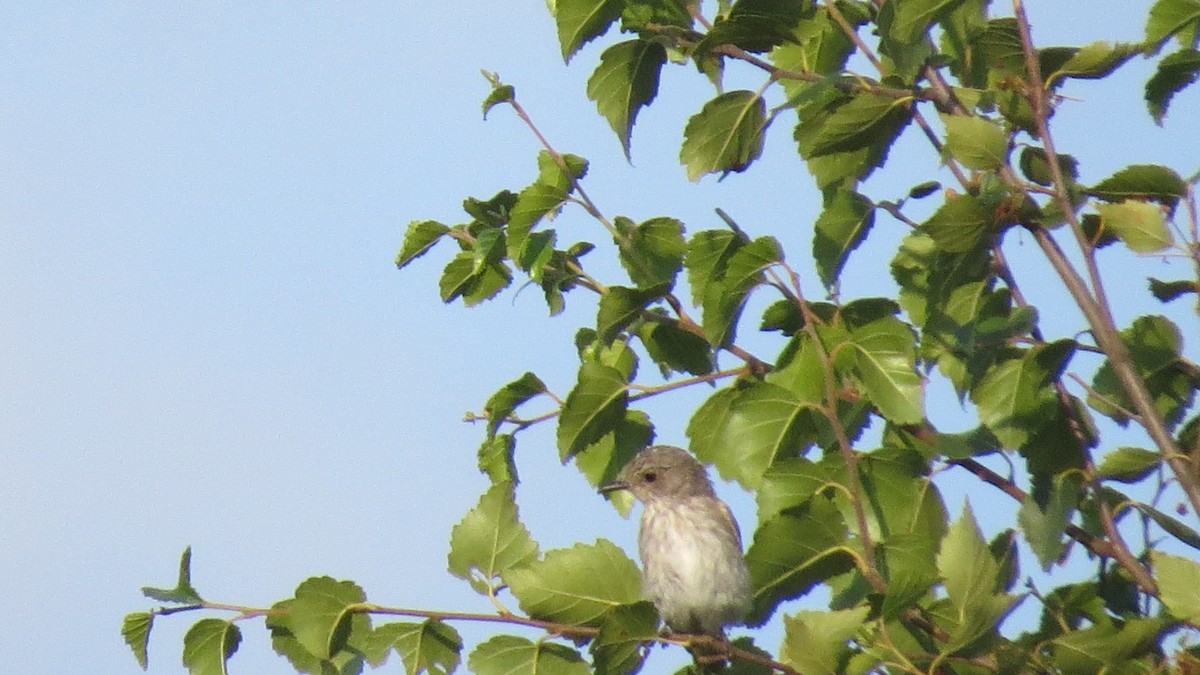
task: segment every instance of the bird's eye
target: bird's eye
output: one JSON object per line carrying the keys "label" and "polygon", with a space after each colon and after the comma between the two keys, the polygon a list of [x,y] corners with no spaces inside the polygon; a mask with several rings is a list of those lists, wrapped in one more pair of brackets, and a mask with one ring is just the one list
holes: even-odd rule
{"label": "bird's eye", "polygon": [[653,483],[657,478],[657,474],[652,471],[648,471],[643,474],[643,480],[648,483]]}

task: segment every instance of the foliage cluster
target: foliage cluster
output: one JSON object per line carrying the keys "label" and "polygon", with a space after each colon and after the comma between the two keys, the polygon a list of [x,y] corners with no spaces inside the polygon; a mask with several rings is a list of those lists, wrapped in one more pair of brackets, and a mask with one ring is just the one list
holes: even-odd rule
{"label": "foliage cluster", "polygon": [[[721,384],[690,417],[690,450],[757,497],[758,523],[746,552],[755,590],[749,625],[760,626],[820,583],[832,590],[829,609],[784,615],[785,640],[773,656],[743,637],[731,647],[733,673],[1149,673],[1200,669],[1200,564],[1196,514],[1200,512],[1200,367],[1184,356],[1184,337],[1200,333],[1153,312],[1117,326],[1099,254],[1106,247],[1172,257],[1180,278],[1149,281],[1146,302],[1197,302],[1200,280],[1196,178],[1162,165],[1131,165],[1092,185],[1081,182],[1080,161],[1055,145],[1051,121],[1071,80],[1105,78],[1137,55],[1158,60],[1143,93],[1150,115],[1161,124],[1175,95],[1200,76],[1200,1],[1158,0],[1148,11],[1143,43],[1036,47],[1021,0],[1001,17],[983,0],[722,0],[709,15],[685,0],[557,0],[553,6],[563,58],[569,62],[592,39],[619,32],[588,80],[587,92],[628,155],[637,115],[657,97],[660,72],[676,63],[712,81],[717,93],[685,125],[679,157],[689,179],[746,171],[761,156],[767,127],[786,123],[822,201],[808,253],[824,286],[813,300],[776,237],[734,224],[692,232],[669,214],[641,222],[605,214],[585,192],[586,159],[556,151],[541,135],[510,87],[494,76],[483,114],[510,107],[542,141],[537,180],[522,189],[464,201],[467,221],[451,226],[429,219],[411,223],[396,263],[402,268],[444,241],[454,249],[438,283],[441,300],[473,306],[493,298],[519,277],[540,288],[552,316],[577,298],[596,299],[595,321],[575,335],[580,363],[575,385],[560,399],[530,372],[503,386],[486,403],[479,467],[494,484],[451,533],[449,571],[494,603],[497,613],[466,615],[373,606],[354,583],[314,577],[270,609],[204,602],[191,586],[187,553],[176,589],[145,592],[172,607],[127,616],[124,635],[143,665],[154,618],[194,608],[233,612],[232,618],[203,618],[185,637],[184,662],[192,673],[222,673],[241,636],[236,621],[264,615],[276,649],[304,673],[356,673],[397,653],[408,673],[452,671],[463,659],[454,621],[485,621],[544,630],[539,640],[501,634],[473,648],[465,665],[478,673],[629,673],[640,669],[650,644],[704,641],[696,636],[661,635],[653,607],[641,600],[637,566],[607,540],[543,552],[520,521],[514,495],[519,434],[535,424],[555,423],[560,457],[600,486],[655,437],[653,422],[636,401],[694,386]],[[1032,242],[1086,322],[1067,335],[1046,335],[1005,254],[1014,231]],[[890,262],[896,297],[841,298],[837,286],[847,261],[884,220],[907,231]],[[956,185],[933,183],[937,160],[900,201],[873,199],[862,187],[903,133],[923,136]],[[950,474],[1017,502],[1015,522],[988,542],[970,510],[949,514],[938,486]],[[968,433],[943,433],[928,418],[923,393],[932,378],[946,380],[979,421]],[[1095,570],[1090,578],[1049,588],[1019,587],[1022,565],[1051,570],[1082,558]],[[548,219],[570,209],[602,224],[612,241],[566,243]],[[610,243],[624,270],[620,278],[602,279],[589,270],[586,254]],[[1041,622],[1014,630],[1005,619],[1020,602],[1040,604]],[[729,67],[762,74],[759,90],[723,89]],[[738,338],[753,329],[775,337],[773,354],[753,353]],[[1118,446],[1108,439],[1116,425],[1136,432],[1141,446]],[[914,200],[938,200],[929,218],[911,216]],[[745,313],[750,296],[770,298],[761,317]],[[981,461],[996,456],[1015,467],[1006,477]],[[550,405],[547,413],[518,416],[532,401]],[[416,622],[380,622],[388,616],[416,617]],[[1176,500],[1178,518],[1161,505]]]}

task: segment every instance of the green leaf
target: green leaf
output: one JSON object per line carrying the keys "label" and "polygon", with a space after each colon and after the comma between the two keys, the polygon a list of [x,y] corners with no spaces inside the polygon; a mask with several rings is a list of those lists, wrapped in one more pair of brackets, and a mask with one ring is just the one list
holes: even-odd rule
{"label": "green leaf", "polygon": [[895,17],[890,26],[890,35],[897,41],[907,44],[918,42],[926,33],[933,23],[943,18],[963,3],[963,0],[904,0],[896,3],[895,12]]}
{"label": "green leaf", "polygon": [[653,218],[638,225],[621,216],[615,219],[616,226],[623,236],[619,241],[620,260],[632,279],[642,288],[662,285],[672,286],[683,262],[688,247],[683,237],[684,225],[676,219],[665,217]]}
{"label": "green leaf", "polygon": [[1051,385],[1074,352],[1074,342],[1061,341],[1029,350],[1020,358],[1011,359],[990,368],[971,392],[971,400],[977,404],[980,420],[1007,448],[1020,448],[1054,416],[1058,409],[1058,396]]}
{"label": "green leaf", "polygon": [[[320,659],[329,660],[346,646],[352,631],[358,627],[351,623],[356,613],[351,610],[353,606],[365,602],[365,595],[361,588],[350,581],[337,581],[327,576],[309,578],[297,587],[294,599],[289,602],[287,613],[280,619],[279,624],[288,630],[299,644],[310,653]],[[359,614],[357,619],[369,621],[369,617]]]}
{"label": "green leaf", "polygon": [[1161,126],[1165,118],[1171,101],[1178,92],[1195,83],[1200,74],[1200,52],[1195,49],[1184,49],[1164,57],[1159,63],[1155,73],[1147,82],[1145,88],[1145,98],[1150,113],[1157,124]]}
{"label": "green leaf", "polygon": [[990,170],[998,168],[1006,162],[1008,151],[1008,136],[1002,128],[989,120],[976,116],[954,115],[942,115],[942,120],[947,130],[946,149],[952,157],[968,168],[976,170]]}
{"label": "green leaf", "polygon": [[[904,104],[895,99],[868,93],[861,93],[833,111],[816,130],[811,140],[804,144],[809,147],[806,156],[811,158],[866,148],[875,144],[882,138],[890,137],[911,119],[911,114]],[[814,119],[810,124],[816,124]]]}
{"label": "green leaf", "polygon": [[1018,512],[1018,521],[1024,533],[1026,541],[1037,557],[1044,571],[1048,572],[1054,564],[1060,562],[1066,548],[1064,533],[1077,506],[1081,497],[1081,491],[1078,479],[1074,474],[1062,474],[1053,478],[1049,493],[1041,505],[1035,498],[1025,499]]}
{"label": "green leaf", "polygon": [[924,420],[923,380],[915,370],[914,335],[911,329],[899,319],[889,317],[868,324],[852,331],[851,342],[856,350],[856,374],[868,398],[890,422],[901,424],[915,424]]}
{"label": "green leaf", "polygon": [[773,237],[762,237],[739,248],[729,257],[720,279],[710,279],[705,288],[702,323],[709,342],[715,347],[725,346],[735,341],[737,325],[749,295],[755,288],[763,283],[764,272],[783,260],[782,248]]}
{"label": "green leaf", "polygon": [[153,623],[154,614],[150,612],[138,612],[128,614],[124,618],[121,632],[125,642],[130,648],[141,669],[146,670],[148,666],[148,642]]}
{"label": "green leaf", "polygon": [[1120,202],[1128,199],[1155,200],[1173,208],[1178,199],[1187,195],[1187,184],[1173,169],[1158,165],[1131,165],[1105,179],[1088,190],[1088,194],[1110,202]]}
{"label": "green leaf", "polygon": [[706,174],[719,172],[724,176],[731,172],[741,172],[760,156],[767,122],[765,104],[760,95],[750,91],[739,90],[722,94],[704,105],[700,112],[691,117],[685,129],[685,140],[680,151],[680,161],[686,168],[689,181],[697,181]]}
{"label": "green leaf", "polygon": [[1095,208],[1099,213],[1103,227],[1112,232],[1134,251],[1141,253],[1151,253],[1165,249],[1173,244],[1173,238],[1164,218],[1161,208],[1151,203],[1136,201],[1126,201],[1115,204],[1097,204]]}
{"label": "green leaf", "polygon": [[644,601],[633,604],[618,606],[606,614],[600,626],[600,631],[590,648],[597,673],[612,675],[637,672],[650,652],[642,647],[659,635],[659,618],[652,603]]}
{"label": "green leaf", "polygon": [[822,283],[829,287],[836,283],[849,256],[865,239],[874,222],[874,206],[869,199],[851,190],[839,190],[827,202],[814,227],[813,254]]}
{"label": "green leaf", "polygon": [[853,609],[834,611],[801,611],[794,615],[784,617],[785,634],[781,655],[784,662],[804,673],[814,675],[836,675],[845,672],[842,667],[849,654],[848,642],[859,634],[868,618],[870,609],[865,606]]}
{"label": "green leaf", "polygon": [[588,675],[592,671],[578,652],[564,645],[543,641],[533,642],[527,639],[508,635],[498,635],[480,644],[471,654],[468,661],[469,670],[478,675]]}
{"label": "green leaf", "polygon": [[1153,520],[1157,525],[1183,543],[1195,549],[1200,550],[1200,533],[1189,527],[1171,516],[1145,504],[1136,504],[1137,508]]}
{"label": "green leaf", "polygon": [[486,474],[492,483],[510,482],[515,483],[519,482],[517,469],[514,462],[515,440],[513,434],[499,434],[489,438],[485,438],[477,452],[477,466],[482,473]]}
{"label": "green leaf", "polygon": [[668,292],[668,288],[664,285],[644,289],[630,288],[619,286],[610,286],[607,291],[600,299],[597,317],[597,332],[601,341],[610,342],[617,338],[635,320],[640,319],[650,304],[658,301]]}
{"label": "green leaf", "polygon": [[1139,668],[1129,668],[1132,660],[1158,651],[1159,635],[1171,625],[1165,619],[1133,619],[1126,620],[1120,627],[1114,624],[1104,624],[1071,632],[1052,641],[1052,650],[1055,666],[1066,675],[1091,675],[1104,672],[1138,672]]}
{"label": "green leaf", "polygon": [[796,456],[814,440],[815,432],[812,419],[812,403],[802,401],[786,389],[769,383],[756,383],[740,391],[729,400],[727,407],[722,406],[723,400],[714,398],[715,406],[706,405],[699,410],[689,426],[689,435],[706,425],[700,420],[710,420],[714,426],[702,431],[708,438],[693,436],[693,448],[702,462],[715,464],[722,478],[735,480],[747,489],[757,489],[765,472],[777,459]]}
{"label": "green leaf", "polygon": [[1141,53],[1141,46],[1125,43],[1111,44],[1105,41],[1097,41],[1079,49],[1064,63],[1046,76],[1047,86],[1053,86],[1059,78],[1092,79],[1100,79],[1106,77],[1131,58]]}
{"label": "green leaf", "polygon": [[368,655],[368,661],[374,668],[382,665],[390,651],[394,650],[402,659],[407,675],[426,673],[433,675],[447,675],[455,671],[460,664],[462,640],[458,632],[451,626],[435,619],[430,619],[420,623],[391,623],[375,627],[367,641],[363,651]]}
{"label": "green leaf", "polygon": [[725,230],[705,230],[694,235],[689,243],[685,264],[688,271],[688,280],[692,293],[693,305],[701,305],[707,296],[709,285],[720,280],[724,275],[730,257],[745,244],[745,239],[734,232]]}
{"label": "green leaf", "polygon": [[496,483],[482,496],[477,505],[452,529],[447,563],[450,572],[455,576],[469,581],[476,591],[489,596],[494,593],[497,582],[509,569],[525,565],[537,559],[540,548],[519,519],[519,512],[514,497],[512,483]]}
{"label": "green leaf", "polygon": [[[1139,373],[1144,379],[1157,411],[1170,426],[1177,424],[1195,396],[1197,385],[1197,378],[1193,367],[1181,359],[1182,339],[1180,329],[1168,319],[1162,316],[1145,315],[1135,320],[1132,326],[1121,331],[1121,337]],[[1088,405],[1122,424],[1127,422],[1126,411],[1134,408],[1110,364],[1106,363],[1095,373]]]}
{"label": "green leaf", "polygon": [[144,587],[140,590],[145,596],[157,601],[181,604],[197,604],[203,602],[197,591],[192,587],[190,577],[191,547],[187,546],[184,551],[180,560],[177,584],[174,589],[165,589],[153,587]]}
{"label": "green leaf", "polygon": [[199,620],[184,636],[183,665],[188,668],[189,675],[227,675],[227,661],[236,651],[241,640],[241,631],[231,622],[213,618]]}
{"label": "green leaf", "polygon": [[1185,558],[1154,551],[1151,555],[1155,579],[1159,586],[1161,600],[1173,617],[1195,625],[1200,623],[1200,564]]}
{"label": "green leaf", "polygon": [[532,617],[557,622],[578,625],[599,625],[607,611],[617,606],[641,601],[641,577],[637,566],[612,542],[600,538],[594,545],[577,544],[572,548],[547,551],[543,559],[509,571],[505,578],[523,610]]}
{"label": "green leaf", "polygon": [[984,540],[969,504],[966,503],[960,520],[950,526],[937,557],[937,568],[943,579],[946,591],[953,606],[963,611],[993,596],[1000,580],[1000,568]]}
{"label": "green leaf", "polygon": [[483,118],[486,120],[488,114],[495,106],[512,102],[515,98],[515,89],[513,86],[500,84],[498,79],[493,79],[495,76],[489,76],[489,80],[493,82],[493,87],[482,104],[482,110]]}
{"label": "green leaf", "polygon": [[[650,446],[655,436],[654,427],[646,413],[636,410],[626,410],[625,419],[612,431],[573,457],[575,464],[592,486],[597,487],[613,482],[621,470],[638,452]],[[633,496],[627,491],[617,491],[606,496],[622,516],[628,516],[633,504]]]}
{"label": "green leaf", "polygon": [[1195,46],[1193,43],[1200,28],[1200,0],[1158,0],[1150,10],[1144,40],[1147,53],[1156,53],[1171,36],[1182,33],[1180,38],[1186,48]]}
{"label": "green leaf", "polygon": [[921,227],[921,231],[931,237],[940,251],[951,253],[965,253],[978,248],[983,242],[985,237],[993,233],[997,224],[995,210],[974,196],[966,195],[948,196],[945,203]]}
{"label": "green leaf", "polygon": [[544,384],[537,376],[530,372],[526,372],[519,378],[507,384],[489,398],[484,407],[488,420],[487,431],[489,437],[494,437],[500,426],[513,412],[519,406],[534,397],[546,392],[546,388]]}
{"label": "green leaf", "polygon": [[615,0],[555,0],[554,11],[563,60],[568,63],[584,44],[605,33],[620,16],[622,3]]}
{"label": "green leaf", "polygon": [[751,626],[759,626],[767,621],[780,603],[807,593],[815,585],[854,568],[853,559],[843,547],[848,531],[837,508],[823,497],[809,501],[805,506],[784,512],[761,524],[755,533],[746,557],[754,591],[752,608],[748,621]]}
{"label": "green leaf", "polygon": [[1123,483],[1135,483],[1140,481],[1159,467],[1163,461],[1160,454],[1143,448],[1127,447],[1121,447],[1109,453],[1105,456],[1097,469],[1097,477],[1113,480]]}
{"label": "green leaf", "polygon": [[778,461],[769,467],[764,474],[760,486],[756,492],[758,522],[766,522],[786,510],[801,506],[817,495],[819,491],[833,482],[828,470],[824,466],[803,458],[790,458]]}
{"label": "green leaf", "polygon": [[431,220],[411,222],[407,229],[402,247],[396,259],[396,266],[401,269],[428,251],[451,229],[444,224]]}
{"label": "green leaf", "polygon": [[624,417],[628,399],[627,378],[616,368],[585,360],[579,371],[577,384],[568,395],[561,412],[557,433],[558,448],[563,459],[576,454],[614,429]]}
{"label": "green leaf", "polygon": [[660,72],[667,58],[666,51],[661,44],[646,40],[632,40],[613,45],[602,53],[600,63],[587,83],[587,97],[596,102],[598,111],[607,121],[620,140],[627,159],[630,157],[630,139],[637,115],[641,108],[650,104],[657,94]]}
{"label": "green leaf", "polygon": [[279,602],[272,606],[272,614],[267,617],[265,623],[271,631],[272,646],[277,653],[286,657],[297,672],[313,675],[361,675],[365,661],[364,650],[371,632],[369,615],[357,613],[350,617],[345,648],[330,658],[323,658],[310,652],[295,636],[289,628],[294,598]]}

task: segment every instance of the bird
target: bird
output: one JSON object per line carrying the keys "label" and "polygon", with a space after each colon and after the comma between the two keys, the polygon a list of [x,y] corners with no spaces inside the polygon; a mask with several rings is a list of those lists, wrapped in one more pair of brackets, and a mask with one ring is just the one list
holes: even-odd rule
{"label": "bird", "polygon": [[[677,447],[658,445],[643,450],[627,463],[614,481],[599,487],[602,494],[623,490],[631,492],[643,505],[639,534],[639,552],[643,568],[643,593],[654,605],[667,627],[677,633],[700,634],[725,640],[724,627],[743,623],[751,605],[751,583],[743,552],[739,527],[728,505],[717,497],[705,469],[691,454]],[[694,650],[698,664],[704,655]]]}

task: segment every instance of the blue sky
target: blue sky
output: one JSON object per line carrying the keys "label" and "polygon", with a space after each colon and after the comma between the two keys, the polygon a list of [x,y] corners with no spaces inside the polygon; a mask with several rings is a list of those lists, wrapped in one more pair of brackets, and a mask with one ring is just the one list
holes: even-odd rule
{"label": "blue sky", "polygon": [[[532,368],[564,396],[577,367],[570,335],[592,321],[590,300],[579,296],[563,316],[547,321],[538,293],[508,294],[473,311],[440,304],[435,288],[443,257],[436,252],[400,273],[392,265],[408,220],[431,218],[458,223],[461,199],[525,185],[535,176],[536,142],[505,108],[481,121],[482,67],[500,73],[557,147],[592,159],[588,191],[608,215],[680,217],[692,231],[718,226],[712,208],[721,206],[751,232],[777,234],[815,296],[818,288],[805,254],[819,201],[782,124],[772,129],[764,161],[747,174],[689,185],[677,160],[682,126],[713,92],[690,69],[668,69],[657,106],[644,112],[634,133],[633,167],[583,91],[600,49],[593,44],[564,67],[544,3],[520,3],[369,3],[10,3],[0,8],[0,338],[0,604],[10,613],[0,644],[10,663],[36,664],[46,672],[133,673],[137,666],[118,635],[122,615],[151,606],[137,591],[144,584],[170,585],[183,546],[194,546],[193,583],[211,600],[263,605],[288,596],[299,581],[319,573],[356,580],[376,603],[398,606],[487,611],[488,605],[444,570],[449,530],[486,487],[473,462],[482,429],[460,421],[503,383]],[[1178,97],[1164,130],[1152,126],[1139,98],[1150,64],[1138,60],[1107,83],[1072,83],[1057,126],[1059,148],[1083,159],[1084,181],[1094,181],[1131,162],[1162,162],[1190,175],[1200,151],[1193,123],[1200,100],[1193,90]],[[545,549],[608,536],[633,553],[634,524],[615,516],[572,469],[559,469],[551,428],[522,437],[522,516]],[[1113,0],[1089,3],[1030,2],[1039,36],[1057,45],[1141,37],[1143,4]],[[1187,269],[1155,259],[1116,262],[1113,295],[1131,299],[1122,319],[1160,309],[1141,292],[1146,274],[1183,277]],[[892,153],[896,166],[867,185],[875,199],[901,197],[916,173],[937,165],[914,133]],[[852,258],[844,297],[889,293],[887,238]],[[180,673],[181,638],[190,618],[160,620],[151,642],[151,673]],[[233,672],[292,673],[271,651],[265,631],[249,626]],[[1053,330],[1075,326],[1072,312],[1057,305],[1045,264],[1021,256],[1016,265],[1048,283],[1027,288]],[[662,441],[683,444],[686,413],[704,393],[648,403]],[[604,241],[597,225],[570,213],[557,227],[575,238]],[[753,503],[726,487],[747,532],[753,529]],[[1195,314],[1173,307],[1195,356]]]}

